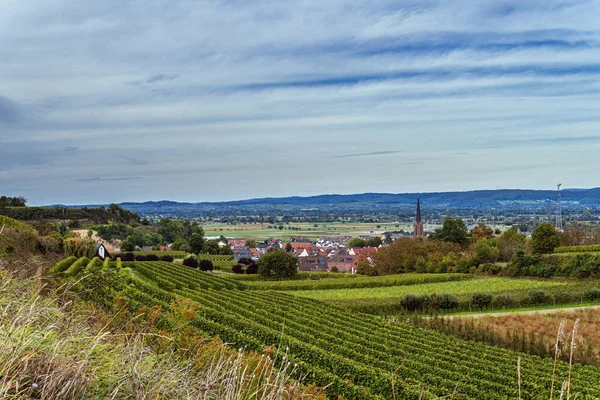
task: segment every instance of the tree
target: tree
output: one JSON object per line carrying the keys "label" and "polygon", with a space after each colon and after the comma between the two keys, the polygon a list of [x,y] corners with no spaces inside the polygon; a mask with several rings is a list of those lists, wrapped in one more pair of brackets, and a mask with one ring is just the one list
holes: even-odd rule
{"label": "tree", "polygon": [[190,247],[187,241],[183,239],[178,239],[172,244],[171,249],[175,251],[191,251]]}
{"label": "tree", "polygon": [[493,263],[497,261],[499,254],[499,249],[492,244],[493,238],[492,240],[486,239],[481,239],[474,245],[473,260],[474,264],[477,265],[484,263]]}
{"label": "tree", "polygon": [[285,250],[287,253],[291,253],[293,250],[293,245],[292,247],[291,243],[287,243],[285,247]]}
{"label": "tree", "polygon": [[371,238],[366,241],[366,246],[364,247],[380,247],[378,246],[382,245],[382,241],[381,237],[373,237],[375,238]]}
{"label": "tree", "polygon": [[193,233],[190,238],[189,242],[190,248],[193,253],[198,254],[203,250],[204,244],[204,240],[203,236],[199,233]]}
{"label": "tree", "polygon": [[499,260],[505,262],[510,261],[518,247],[524,247],[526,240],[526,235],[518,232],[516,228],[512,227],[500,235],[496,240],[496,244],[498,248],[499,252]]}
{"label": "tree", "polygon": [[183,260],[183,265],[193,268],[198,268],[198,263],[197,259],[193,256],[191,256]]}
{"label": "tree", "polygon": [[205,260],[200,260],[198,266],[199,264],[199,269],[203,271],[213,271],[214,269],[213,261],[204,259]]}
{"label": "tree", "polygon": [[349,240],[346,246],[347,247],[351,248],[352,247],[360,247],[360,248],[368,246],[365,240],[358,238],[353,238]]}
{"label": "tree", "polygon": [[560,246],[560,239],[559,234],[554,227],[549,223],[539,224],[533,231],[532,234],[532,243],[531,241],[533,252],[540,254],[552,253],[556,247]]}
{"label": "tree", "polygon": [[265,254],[261,257],[258,263],[258,271],[261,276],[266,279],[288,279],[294,277],[298,271],[298,260],[296,256],[279,250],[272,251]]}
{"label": "tree", "polygon": [[134,251],[136,246],[131,239],[131,237],[127,237],[126,239],[121,242],[121,251],[129,252],[130,251]]}
{"label": "tree", "polygon": [[469,243],[468,234],[468,230],[466,225],[462,219],[458,218],[446,217],[441,228],[437,228],[431,237],[433,239],[446,242],[450,242],[459,244],[463,246]]}
{"label": "tree", "polygon": [[252,239],[250,239],[246,241],[245,246],[251,248],[255,248],[257,247],[257,243],[256,240]]}
{"label": "tree", "polygon": [[220,247],[218,242],[214,240],[209,240],[204,243],[203,248],[203,253],[210,254],[219,254],[220,252]]}
{"label": "tree", "polygon": [[471,231],[472,239],[472,243],[476,243],[481,239],[489,239],[493,237],[494,233],[493,229],[481,222],[479,222]]}

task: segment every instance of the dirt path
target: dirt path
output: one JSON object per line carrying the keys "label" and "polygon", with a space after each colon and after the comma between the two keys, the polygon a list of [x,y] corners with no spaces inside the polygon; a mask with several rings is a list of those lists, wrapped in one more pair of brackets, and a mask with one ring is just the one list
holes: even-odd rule
{"label": "dirt path", "polygon": [[600,306],[578,306],[574,307],[559,308],[545,309],[533,310],[515,311],[511,311],[495,312],[475,314],[459,314],[447,316],[443,316],[443,318],[450,318],[450,319],[458,317],[463,318],[479,318],[488,316],[493,317],[509,315],[516,314],[534,314],[538,313],[543,314],[547,314],[561,312],[584,311],[590,309],[600,309]]}

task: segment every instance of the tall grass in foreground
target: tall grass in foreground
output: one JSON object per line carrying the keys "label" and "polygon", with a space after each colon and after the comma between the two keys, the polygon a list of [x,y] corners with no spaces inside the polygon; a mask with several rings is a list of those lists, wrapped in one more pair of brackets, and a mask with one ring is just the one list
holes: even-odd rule
{"label": "tall grass in foreground", "polygon": [[296,399],[323,398],[317,390],[308,390],[288,378],[293,369],[284,358],[283,365],[275,365],[269,356],[232,351],[224,344],[210,341],[203,347],[195,350],[194,355],[202,354],[206,361],[200,363],[190,355],[189,349],[182,351],[169,347],[160,351],[148,345],[144,332],[112,332],[107,329],[110,324],[110,317],[104,318],[90,305],[75,301],[64,300],[63,293],[55,292],[48,295],[40,295],[40,281],[32,279],[18,280],[0,269],[0,399],[69,399],[73,398],[114,399],[249,399]]}

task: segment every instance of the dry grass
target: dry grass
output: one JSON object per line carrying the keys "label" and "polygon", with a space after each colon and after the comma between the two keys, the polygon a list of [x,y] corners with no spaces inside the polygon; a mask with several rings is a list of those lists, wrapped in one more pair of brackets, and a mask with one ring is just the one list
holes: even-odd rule
{"label": "dry grass", "polygon": [[[306,388],[288,378],[294,373],[288,362],[275,366],[268,356],[232,351],[226,345],[212,341],[194,349],[177,350],[177,346],[166,346],[163,350],[149,344],[148,333],[125,331],[109,331],[108,326],[114,327],[109,316],[86,304],[76,301],[58,301],[66,297],[57,294],[40,295],[40,279],[15,279],[13,275],[0,269],[0,399],[69,399],[73,398],[124,399],[271,399],[295,399],[324,398],[318,390]],[[173,340],[165,337],[166,342]]]}
{"label": "dry grass", "polygon": [[[509,314],[501,316],[489,316],[475,319],[474,324],[494,331],[505,339],[509,339],[512,334],[518,331],[527,333],[534,332],[537,340],[541,339],[548,344],[552,344],[552,355],[569,362],[571,340],[573,325],[577,320],[577,337],[582,338],[581,343],[576,343],[578,350],[574,355],[573,362],[583,362],[600,365],[600,309],[583,309],[562,312],[523,314]],[[564,336],[557,341],[557,329],[562,325],[558,335]],[[564,321],[568,321],[566,327]],[[569,335],[565,338],[565,332]],[[464,321],[469,319],[464,317]]]}

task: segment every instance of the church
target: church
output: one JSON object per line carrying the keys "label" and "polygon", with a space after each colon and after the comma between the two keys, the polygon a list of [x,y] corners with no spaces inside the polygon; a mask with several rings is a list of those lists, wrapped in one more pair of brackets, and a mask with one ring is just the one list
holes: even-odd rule
{"label": "church", "polygon": [[416,217],[415,221],[413,225],[413,237],[417,238],[418,237],[424,237],[424,225],[421,218],[420,199],[419,197],[417,201]]}

